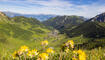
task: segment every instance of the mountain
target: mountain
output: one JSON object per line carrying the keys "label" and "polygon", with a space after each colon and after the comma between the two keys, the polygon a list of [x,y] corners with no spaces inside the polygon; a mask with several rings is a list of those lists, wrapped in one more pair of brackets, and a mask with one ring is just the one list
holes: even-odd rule
{"label": "mountain", "polygon": [[84,22],[84,18],[79,16],[59,16],[55,17],[43,22],[43,24],[45,24],[47,26],[52,26],[52,27],[57,29],[63,32],[65,30],[63,29],[71,28],[71,29],[75,27]]}
{"label": "mountain", "polygon": [[11,17],[20,16],[28,17],[31,18],[29,17],[35,18],[41,21],[44,21],[56,16],[57,15],[53,15],[47,14],[49,15],[41,14],[23,14],[11,12],[4,12],[7,16]]}
{"label": "mountain", "polygon": [[45,27],[41,22],[34,18],[28,18],[23,16],[19,16],[13,17],[11,18],[6,16],[4,13],[0,12],[0,41],[5,40],[9,38],[17,39],[22,40],[33,40],[34,38],[38,39],[37,38],[46,36],[46,35],[50,30]]}
{"label": "mountain", "polygon": [[[82,46],[82,49],[91,49],[99,47],[104,47],[105,45],[105,40],[104,42],[105,38],[105,22],[92,21],[91,19],[87,20],[84,20],[86,19],[80,16],[58,16],[56,17],[43,22],[43,24],[45,24],[47,26],[52,26],[52,27],[57,29],[61,32],[59,33],[62,33],[69,37],[70,38],[72,39],[70,40],[75,40],[76,43],[77,41],[80,42],[76,45],[74,46],[81,48]],[[91,18],[94,19],[94,18],[95,17]],[[103,18],[105,17],[100,17]],[[65,41],[64,39],[63,41]]]}
{"label": "mountain", "polygon": [[2,12],[0,12],[0,22],[5,22],[3,21],[8,22],[9,18]]}
{"label": "mountain", "polygon": [[83,23],[71,30],[69,29],[71,28],[69,28],[65,30],[66,34],[70,37],[75,37],[76,36],[83,35],[84,37],[93,38],[100,38],[105,37],[105,13],[101,13],[103,14],[100,14],[94,17]]}
{"label": "mountain", "polygon": [[101,22],[105,22],[105,13],[101,13],[103,14],[100,14],[90,19],[89,21],[96,21]]}
{"label": "mountain", "polygon": [[105,37],[105,27],[99,24],[104,24],[105,26],[105,23],[91,22],[86,22],[82,24],[81,24],[75,28],[71,30],[67,29],[65,31],[68,36],[73,37],[77,36],[82,35],[85,37],[94,38],[98,38]]}
{"label": "mountain", "polygon": [[92,38],[98,38],[105,37],[105,13],[101,13],[103,14],[100,14],[88,20],[84,20],[84,18],[79,16],[58,16],[56,17],[43,22],[43,24],[45,24],[47,26],[52,26],[54,28],[58,29],[61,33],[65,33],[70,37],[74,37],[82,35],[85,37]]}

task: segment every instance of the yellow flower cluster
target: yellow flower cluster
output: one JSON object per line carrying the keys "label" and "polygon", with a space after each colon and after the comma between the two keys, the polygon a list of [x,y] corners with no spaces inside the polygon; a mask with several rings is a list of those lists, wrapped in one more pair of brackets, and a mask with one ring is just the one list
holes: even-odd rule
{"label": "yellow flower cluster", "polygon": [[46,51],[46,53],[43,53],[39,54],[39,58],[36,60],[48,60],[49,56],[48,58],[49,55],[48,54],[56,52],[51,48],[48,48]]}
{"label": "yellow flower cluster", "polygon": [[[51,55],[56,52],[51,48],[47,48],[46,51],[43,49],[42,50],[46,52],[43,52],[39,53],[37,49],[30,50],[27,46],[23,45],[25,46],[21,46],[19,50],[14,52],[12,56],[13,56],[13,59],[24,57],[25,59],[29,59],[27,58],[32,59],[34,58],[36,60],[49,60],[50,57],[54,55]],[[64,48],[65,47],[63,51],[65,51],[65,52],[63,53],[65,54],[66,51],[66,54],[65,56],[66,58],[67,54],[69,54],[69,52],[74,54],[71,55],[74,56],[70,59],[75,60],[86,60],[86,55],[84,51],[80,50],[74,50],[73,47],[74,49],[74,44],[73,40],[69,40],[68,42],[64,44]],[[44,41],[42,41],[41,44],[43,46],[47,46],[48,45],[48,41],[46,40]],[[70,51],[70,49],[71,49],[71,50]],[[61,56],[60,57],[61,59]]]}
{"label": "yellow flower cluster", "polygon": [[14,60],[17,56],[18,58],[18,54],[16,50],[12,55],[13,57]]}
{"label": "yellow flower cluster", "polygon": [[32,57],[30,58],[37,56],[39,54],[38,50],[34,49],[30,51],[28,51],[27,56]]}
{"label": "yellow flower cluster", "polygon": [[[51,54],[55,52],[52,48],[50,48],[46,49],[46,53],[39,53],[38,50],[35,49],[31,50],[26,46],[24,45],[25,46],[21,46],[19,50],[14,52],[12,56],[13,56],[13,59],[20,58],[20,57],[24,57],[25,59],[29,58],[33,59],[31,58],[36,58],[38,60],[48,60],[50,52]],[[41,42],[43,46],[44,44],[44,46],[48,45],[48,41],[46,40]]]}
{"label": "yellow flower cluster", "polygon": [[62,48],[64,52],[65,51],[67,53],[71,50],[69,49],[73,50],[74,46],[74,44],[73,40],[68,40],[65,44],[64,43]]}
{"label": "yellow flower cluster", "polygon": [[51,48],[49,48],[45,51],[48,53],[54,53],[54,50]]}
{"label": "yellow flower cluster", "polygon": [[[76,50],[71,50],[73,52],[74,56],[72,59],[73,60],[86,60],[86,56],[85,52],[84,52],[81,50],[74,51]],[[70,51],[70,48],[74,48],[74,44],[73,40],[69,40],[64,44],[65,50],[63,50],[67,53]],[[78,57],[79,58],[76,57],[77,55]]]}
{"label": "yellow flower cluster", "polygon": [[28,47],[24,45],[25,46],[21,46],[19,50],[14,52],[12,56],[13,56],[13,59],[15,59],[15,58],[20,56],[24,54],[22,53],[25,53],[29,51],[29,48]]}
{"label": "yellow flower cluster", "polygon": [[47,46],[48,45],[48,41],[46,40],[44,41],[42,41],[41,44],[43,46]]}
{"label": "yellow flower cluster", "polygon": [[81,50],[76,50],[78,51],[73,51],[74,55],[77,55],[79,57],[77,58],[72,58],[75,60],[75,59],[82,60],[86,60],[86,56],[85,52]]}
{"label": "yellow flower cluster", "polygon": [[69,52],[69,48],[66,48],[65,51],[67,54]]}
{"label": "yellow flower cluster", "polygon": [[29,48],[28,47],[24,45],[25,46],[21,46],[19,51],[25,52],[29,51]]}
{"label": "yellow flower cluster", "polygon": [[86,55],[84,51],[80,50],[77,51],[79,55],[79,60],[86,60]]}
{"label": "yellow flower cluster", "polygon": [[76,58],[72,58],[72,60],[78,60]]}
{"label": "yellow flower cluster", "polygon": [[70,40],[64,44],[68,47],[74,48],[74,44],[73,40]]}
{"label": "yellow flower cluster", "polygon": [[38,60],[48,60],[48,58],[49,58],[47,53],[42,53],[38,55],[40,56],[39,57]]}

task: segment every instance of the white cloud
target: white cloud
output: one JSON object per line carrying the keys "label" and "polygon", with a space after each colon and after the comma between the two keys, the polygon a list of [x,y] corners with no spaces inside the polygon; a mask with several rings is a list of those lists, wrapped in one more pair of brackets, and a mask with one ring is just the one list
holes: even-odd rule
{"label": "white cloud", "polygon": [[62,7],[67,6],[71,6],[73,5],[69,3],[69,2],[57,0],[51,0],[49,1],[37,1],[34,3],[39,4],[44,6],[57,7]]}
{"label": "white cloud", "polygon": [[[20,6],[16,6],[16,10],[14,5],[14,9],[9,6],[8,5],[8,9],[5,5],[5,8],[7,8],[7,10],[15,12],[18,12],[28,14],[50,14],[65,15],[76,15],[88,17],[92,17],[96,15],[105,11],[105,4],[101,4],[97,2],[93,2],[95,3],[88,5],[90,4],[86,5],[88,4],[83,5],[79,5],[69,2],[71,1],[67,2],[69,1],[55,0],[47,0],[49,1],[41,0],[27,0],[23,1],[17,0],[0,0],[1,1],[9,1],[10,3],[10,1],[14,3],[16,3]],[[24,5],[27,7],[22,6],[20,5]],[[34,4],[32,5],[27,5],[29,4]],[[21,1],[22,4],[20,4]],[[39,5],[41,6],[36,6]],[[19,9],[22,8],[24,9]]]}
{"label": "white cloud", "polygon": [[85,5],[75,6],[78,7],[76,8],[80,10],[76,10],[74,11],[77,12],[77,15],[81,15],[87,17],[92,17],[98,14],[105,12],[105,4],[101,4],[103,5],[96,3],[94,3],[90,5]]}

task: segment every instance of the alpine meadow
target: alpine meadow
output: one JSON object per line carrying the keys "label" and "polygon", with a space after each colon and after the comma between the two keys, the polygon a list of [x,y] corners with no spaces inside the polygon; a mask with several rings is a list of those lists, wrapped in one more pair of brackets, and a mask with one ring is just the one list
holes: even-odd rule
{"label": "alpine meadow", "polygon": [[103,0],[0,0],[0,60],[105,60],[105,3],[104,5],[105,1]]}

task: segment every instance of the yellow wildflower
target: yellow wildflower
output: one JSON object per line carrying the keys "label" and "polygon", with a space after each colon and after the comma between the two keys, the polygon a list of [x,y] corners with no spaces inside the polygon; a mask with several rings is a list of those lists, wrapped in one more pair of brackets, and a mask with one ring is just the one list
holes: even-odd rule
{"label": "yellow wildflower", "polygon": [[77,54],[77,51],[73,51],[74,54]]}
{"label": "yellow wildflower", "polygon": [[78,60],[76,58],[72,58],[72,60]]}
{"label": "yellow wildflower", "polygon": [[69,52],[69,48],[66,48],[65,51],[67,54]]}
{"label": "yellow wildflower", "polygon": [[51,48],[49,48],[45,51],[48,53],[54,53],[54,50]]}
{"label": "yellow wildflower", "polygon": [[43,46],[47,46],[48,45],[48,41],[46,40],[44,41],[42,41],[41,44]]}
{"label": "yellow wildflower", "polygon": [[32,49],[32,52],[35,56],[39,54],[38,50],[34,49],[33,51]]}
{"label": "yellow wildflower", "polygon": [[12,56],[14,60],[17,56],[18,58],[18,54],[16,50],[12,55]]}
{"label": "yellow wildflower", "polygon": [[77,51],[79,55],[79,60],[86,60],[86,56],[85,52],[81,51],[83,50],[79,50]]}
{"label": "yellow wildflower", "polygon": [[74,48],[74,44],[73,40],[69,40],[66,44],[66,46],[71,46],[71,48]]}
{"label": "yellow wildflower", "polygon": [[32,59],[33,56],[31,51],[28,51],[27,56],[31,57]]}
{"label": "yellow wildflower", "polygon": [[21,46],[20,49],[20,51],[25,52],[29,51],[29,48],[28,47],[24,45],[25,46]]}
{"label": "yellow wildflower", "polygon": [[46,53],[41,53],[40,55],[39,53],[40,60],[48,60],[48,54]]}
{"label": "yellow wildflower", "polygon": [[20,48],[17,52],[19,56],[23,54],[23,50],[21,49]]}
{"label": "yellow wildflower", "polygon": [[40,53],[35,49],[31,51],[28,51],[27,55],[32,58],[33,57],[34,57]]}

